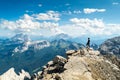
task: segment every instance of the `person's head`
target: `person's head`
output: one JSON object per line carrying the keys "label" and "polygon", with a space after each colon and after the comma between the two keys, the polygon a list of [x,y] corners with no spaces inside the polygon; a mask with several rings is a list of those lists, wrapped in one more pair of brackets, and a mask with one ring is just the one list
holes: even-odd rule
{"label": "person's head", "polygon": [[88,40],[90,39],[89,37]]}

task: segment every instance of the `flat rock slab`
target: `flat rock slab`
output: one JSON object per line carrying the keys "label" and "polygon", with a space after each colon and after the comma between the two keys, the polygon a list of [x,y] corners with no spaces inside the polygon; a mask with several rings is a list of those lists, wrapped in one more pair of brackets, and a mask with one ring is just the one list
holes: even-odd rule
{"label": "flat rock slab", "polygon": [[76,52],[78,51],[75,50],[70,50],[66,52],[67,55],[71,55]]}

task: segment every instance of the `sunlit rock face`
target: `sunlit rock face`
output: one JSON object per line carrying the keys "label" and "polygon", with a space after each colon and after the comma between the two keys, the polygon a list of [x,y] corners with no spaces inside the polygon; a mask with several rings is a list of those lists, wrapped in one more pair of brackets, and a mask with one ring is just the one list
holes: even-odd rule
{"label": "sunlit rock face", "polygon": [[32,76],[31,80],[120,80],[120,67],[118,65],[120,64],[117,60],[118,64],[114,64],[111,59],[110,57],[108,60],[107,56],[105,57],[101,55],[99,51],[97,51],[90,49],[88,50],[85,48],[82,49],[78,50],[71,50],[66,52],[67,58],[64,58],[60,56],[56,56],[52,61],[48,62],[48,64],[44,66],[42,71],[40,71],[33,76]]}
{"label": "sunlit rock face", "polygon": [[28,72],[23,71],[25,70],[20,70],[22,71],[18,73],[20,74],[16,74],[14,68],[10,68],[9,70],[0,76],[0,80],[21,80],[30,79],[31,78]]}

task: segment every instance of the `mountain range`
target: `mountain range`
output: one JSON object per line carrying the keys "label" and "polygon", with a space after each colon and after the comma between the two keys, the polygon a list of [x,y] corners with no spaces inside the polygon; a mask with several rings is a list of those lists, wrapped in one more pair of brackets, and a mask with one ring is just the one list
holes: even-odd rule
{"label": "mountain range", "polygon": [[[16,71],[17,72],[18,72],[22,69],[23,69],[27,71],[31,74],[41,69],[43,65],[44,65],[50,60],[57,55],[60,55],[66,57],[66,55],[64,54],[67,50],[74,49],[76,50],[81,48],[85,46],[84,45],[79,43],[74,42],[66,40],[67,39],[62,39],[64,36],[59,39],[55,39],[55,36],[52,41],[44,40],[40,40],[34,41],[30,39],[30,37],[25,34],[18,34],[13,37],[9,39],[4,40],[0,40],[0,62],[2,66],[0,70],[0,74],[1,74],[8,70],[9,68],[14,67]],[[36,63],[37,62],[39,63]]]}
{"label": "mountain range", "polygon": [[[8,39],[0,39],[0,64],[1,62],[0,74],[2,74],[8,70],[13,67],[15,68],[15,72],[17,73],[21,71],[21,69],[23,69],[28,72],[32,75],[32,74],[37,72],[41,70],[43,65],[47,64],[47,62],[51,60],[57,55],[58,55],[62,56],[66,58],[67,57],[65,53],[67,51],[72,49],[73,50],[78,50],[86,47],[85,46],[83,43],[78,43],[72,38],[65,34],[61,34],[54,36],[49,39],[47,38],[43,38],[39,40],[32,40],[28,35],[24,34],[18,34],[13,37]],[[120,42],[120,37],[114,37],[116,38],[109,39],[107,40],[99,46],[99,45],[94,43],[90,45],[94,50],[98,50],[102,53],[100,54],[111,54],[111,52],[117,56],[119,56],[120,51],[119,40]]]}
{"label": "mountain range", "polygon": [[120,80],[120,59],[119,59],[115,56],[110,54],[109,56],[108,54],[105,56],[101,55],[99,51],[97,50],[90,49],[88,50],[85,48],[81,48],[83,49],[75,50],[68,50],[65,54],[68,56],[65,58],[63,57],[58,55],[46,64],[44,65],[42,69],[30,76],[30,74],[29,73],[24,71],[25,70],[20,70],[22,71],[18,73],[20,74],[15,73],[15,69],[13,68],[10,69],[2,75],[0,76],[0,80],[33,80]]}

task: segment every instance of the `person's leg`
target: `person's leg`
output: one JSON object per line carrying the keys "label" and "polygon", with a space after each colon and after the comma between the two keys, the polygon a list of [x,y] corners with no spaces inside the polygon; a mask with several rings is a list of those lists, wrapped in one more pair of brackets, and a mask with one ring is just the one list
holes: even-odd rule
{"label": "person's leg", "polygon": [[87,44],[86,49],[88,52],[89,50],[89,46]]}

